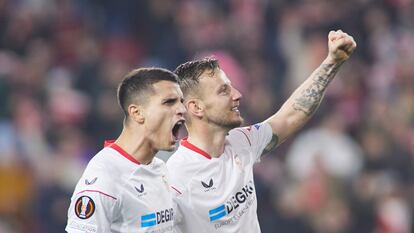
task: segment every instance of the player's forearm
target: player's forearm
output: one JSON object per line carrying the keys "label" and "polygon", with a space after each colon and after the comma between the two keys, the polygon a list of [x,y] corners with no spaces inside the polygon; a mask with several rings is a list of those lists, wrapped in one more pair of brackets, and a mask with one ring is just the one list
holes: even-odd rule
{"label": "player's forearm", "polygon": [[274,135],[277,135],[279,144],[281,143],[298,130],[308,121],[319,106],[322,100],[328,86],[335,76],[343,62],[338,63],[332,62],[327,58],[292,94],[277,113],[265,121],[271,124]]}
{"label": "player's forearm", "polygon": [[328,56],[322,63],[310,76],[303,84],[298,87],[277,113],[265,121],[271,125],[273,134],[277,136],[279,144],[287,138],[303,126],[317,109],[321,102],[328,86],[335,76],[343,62],[347,60],[357,46],[352,36],[339,30],[336,31],[330,31],[328,37]]}
{"label": "player's forearm", "polygon": [[337,63],[331,62],[330,60],[326,59],[310,76],[292,95],[289,99],[290,105],[284,107],[292,108],[289,110],[300,115],[306,121],[316,110],[319,106],[323,98],[327,88],[329,84],[333,79],[338,71],[343,62]]}

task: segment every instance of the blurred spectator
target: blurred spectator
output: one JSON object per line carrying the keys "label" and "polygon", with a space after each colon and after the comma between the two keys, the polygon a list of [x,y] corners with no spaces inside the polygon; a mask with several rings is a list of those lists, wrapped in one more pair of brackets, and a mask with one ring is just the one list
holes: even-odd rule
{"label": "blurred spectator", "polygon": [[324,116],[320,127],[303,132],[293,143],[287,155],[287,165],[292,176],[301,179],[305,179],[310,176],[315,169],[320,165],[329,175],[343,179],[345,181],[352,178],[359,172],[362,162],[362,154],[361,149],[355,141],[344,133],[343,119],[345,117],[332,110],[333,112],[328,113]]}
{"label": "blurred spectator", "polygon": [[[197,56],[217,56],[234,83],[243,93],[241,108],[247,124],[264,120],[279,107],[291,92],[325,56],[328,30],[341,28],[355,37],[358,47],[352,58],[343,68],[328,90],[326,99],[306,129],[268,156],[255,168],[258,200],[258,211],[262,232],[331,233],[404,233],[413,232],[414,210],[414,41],[414,0],[358,0],[342,1],[232,0],[228,1],[176,0],[172,1],[94,0],[0,0],[0,232],[12,233],[29,232],[63,232],[70,195],[81,172],[89,159],[102,145],[103,140],[112,138],[120,132],[122,114],[116,102],[116,85],[127,71],[137,66],[159,66],[172,69],[178,64]],[[167,154],[159,153],[166,159]]]}

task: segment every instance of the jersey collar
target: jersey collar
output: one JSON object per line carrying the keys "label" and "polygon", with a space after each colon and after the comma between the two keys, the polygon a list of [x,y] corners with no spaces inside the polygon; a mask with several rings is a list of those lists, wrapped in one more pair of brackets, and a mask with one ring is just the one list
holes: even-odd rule
{"label": "jersey collar", "polygon": [[194,145],[187,141],[188,137],[186,137],[181,140],[181,145],[201,155],[207,158],[207,159],[211,159],[211,157],[208,153]]}
{"label": "jersey collar", "polygon": [[133,156],[128,153],[115,143],[115,140],[105,140],[104,143],[104,147],[109,147],[115,150],[120,154],[132,162],[137,164],[140,165],[140,162],[136,160]]}

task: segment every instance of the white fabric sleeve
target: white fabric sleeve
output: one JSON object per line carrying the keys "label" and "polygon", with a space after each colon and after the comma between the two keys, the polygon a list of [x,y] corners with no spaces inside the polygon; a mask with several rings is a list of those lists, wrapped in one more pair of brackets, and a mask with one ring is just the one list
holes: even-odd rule
{"label": "white fabric sleeve", "polygon": [[110,232],[111,223],[115,217],[114,214],[117,202],[117,198],[98,190],[85,190],[76,194],[72,197],[70,206],[68,212],[68,222],[65,230],[69,233],[79,233],[77,232],[87,233],[91,232],[96,233]]}
{"label": "white fabric sleeve", "polygon": [[245,127],[237,128],[230,131],[229,134],[229,138],[235,143],[240,145],[240,147],[249,147],[255,162],[259,161],[264,149],[268,144],[271,140],[273,135],[271,126],[268,123],[264,122]]}
{"label": "white fabric sleeve", "polygon": [[121,194],[116,190],[116,183],[112,177],[102,169],[95,169],[95,167],[88,167],[80,179],[75,189],[68,212],[68,221],[65,230],[69,233],[76,233],[80,232],[85,233],[96,233],[111,232],[111,223],[119,217],[119,210]]}

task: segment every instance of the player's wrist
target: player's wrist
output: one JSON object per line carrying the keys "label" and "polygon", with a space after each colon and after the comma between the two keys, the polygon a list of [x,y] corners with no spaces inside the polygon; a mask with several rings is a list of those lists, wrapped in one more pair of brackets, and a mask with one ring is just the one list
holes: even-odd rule
{"label": "player's wrist", "polygon": [[334,56],[328,55],[324,60],[322,63],[323,64],[327,64],[331,65],[331,64],[340,66],[341,65],[345,62],[346,59],[335,58]]}

